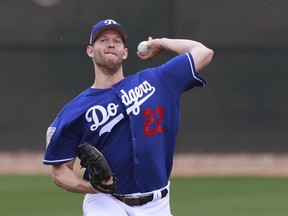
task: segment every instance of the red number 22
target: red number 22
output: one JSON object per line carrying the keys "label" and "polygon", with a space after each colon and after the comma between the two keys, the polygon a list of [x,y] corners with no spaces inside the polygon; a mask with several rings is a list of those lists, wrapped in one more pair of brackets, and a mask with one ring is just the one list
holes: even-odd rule
{"label": "red number 22", "polygon": [[[161,122],[163,121],[164,115],[164,110],[162,106],[157,106],[155,110],[155,114],[152,110],[148,108],[144,111],[143,116],[146,120],[147,117],[147,119],[144,124],[144,132],[146,136],[150,136],[155,135],[155,134],[164,132],[164,127],[161,126]],[[155,122],[155,117],[157,118],[156,120],[156,124],[154,127],[153,125]]]}

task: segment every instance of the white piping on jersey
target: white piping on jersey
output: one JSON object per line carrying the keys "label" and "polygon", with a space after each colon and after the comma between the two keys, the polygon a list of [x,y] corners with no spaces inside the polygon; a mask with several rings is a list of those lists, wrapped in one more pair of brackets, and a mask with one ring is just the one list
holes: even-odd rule
{"label": "white piping on jersey", "polygon": [[54,160],[45,160],[44,158],[43,162],[50,163],[55,163],[69,161],[75,159],[73,158],[68,158],[68,159]]}
{"label": "white piping on jersey", "polygon": [[190,53],[186,53],[187,57],[188,57],[191,69],[192,75],[195,79],[203,83],[203,86],[205,86],[205,82],[204,82],[195,75],[195,73],[192,62],[191,58],[189,54]]}

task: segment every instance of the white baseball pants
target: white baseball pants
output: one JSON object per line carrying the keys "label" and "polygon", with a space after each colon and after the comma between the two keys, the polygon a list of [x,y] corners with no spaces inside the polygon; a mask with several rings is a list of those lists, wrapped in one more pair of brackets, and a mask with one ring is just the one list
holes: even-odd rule
{"label": "white baseball pants", "polygon": [[[160,192],[162,189],[151,192],[154,196],[153,200],[144,205],[140,206],[135,206],[131,207],[131,206],[125,204],[114,197],[108,194],[101,193],[95,194],[86,194],[83,203],[83,216],[155,216],[172,216],[170,209],[170,201],[169,197],[170,195],[169,188],[169,184],[166,188],[168,189],[168,194],[163,198],[161,198],[161,194]],[[138,195],[137,193],[132,195]],[[144,195],[146,194],[141,194]]]}

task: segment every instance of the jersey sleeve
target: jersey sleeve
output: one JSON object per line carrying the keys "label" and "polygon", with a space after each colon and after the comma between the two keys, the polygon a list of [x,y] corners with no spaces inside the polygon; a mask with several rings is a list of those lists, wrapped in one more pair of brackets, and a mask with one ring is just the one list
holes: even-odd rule
{"label": "jersey sleeve", "polygon": [[74,133],[72,127],[58,116],[47,130],[46,139],[46,151],[44,157],[43,163],[47,165],[57,165],[62,164],[71,160],[78,156],[77,146],[79,145],[79,139],[76,133]]}
{"label": "jersey sleeve", "polygon": [[180,97],[181,93],[182,93],[196,86],[199,87],[203,87],[206,85],[206,81],[198,75],[197,71],[195,69],[194,61],[192,56],[191,53],[187,53],[178,56],[172,59],[159,67],[158,72],[157,72],[160,78],[166,86],[171,93],[177,98]]}

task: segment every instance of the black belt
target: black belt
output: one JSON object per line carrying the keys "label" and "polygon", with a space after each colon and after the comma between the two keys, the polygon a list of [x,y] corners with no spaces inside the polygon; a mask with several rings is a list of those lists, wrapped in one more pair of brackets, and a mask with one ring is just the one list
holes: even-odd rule
{"label": "black belt", "polygon": [[[152,201],[154,196],[153,193],[151,194],[146,196],[138,197],[134,197],[122,195],[113,194],[114,197],[126,204],[130,206],[140,206]],[[161,190],[161,198],[165,198],[168,193],[168,191],[165,187],[165,189]]]}

